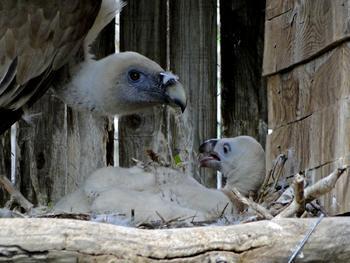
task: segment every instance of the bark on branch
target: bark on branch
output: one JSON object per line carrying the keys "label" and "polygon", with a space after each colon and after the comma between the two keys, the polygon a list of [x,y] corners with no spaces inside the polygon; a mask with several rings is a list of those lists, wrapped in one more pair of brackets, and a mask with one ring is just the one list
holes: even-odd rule
{"label": "bark on branch", "polygon": [[[150,262],[219,262],[277,262],[287,262],[293,251],[317,219],[276,219],[269,221],[262,221],[240,225],[158,230],[146,230],[122,227],[85,221],[62,219],[35,219],[0,219],[0,261],[4,260],[25,261],[45,260],[50,259],[54,261],[65,260],[69,262],[83,261],[106,262],[113,259],[117,262],[133,261]],[[298,262],[345,262],[350,259],[350,220],[346,218],[324,218],[309,238],[301,253],[302,257],[297,258]]]}
{"label": "bark on branch", "polygon": [[17,190],[15,188],[6,176],[0,175],[0,186],[4,188],[10,195],[12,200],[16,202],[23,208],[28,212],[32,207],[33,209],[33,204],[31,203]]}

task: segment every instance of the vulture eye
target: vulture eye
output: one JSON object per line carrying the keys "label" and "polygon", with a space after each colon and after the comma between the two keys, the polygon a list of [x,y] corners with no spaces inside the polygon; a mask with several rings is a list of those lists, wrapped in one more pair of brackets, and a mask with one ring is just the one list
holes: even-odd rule
{"label": "vulture eye", "polygon": [[223,150],[225,154],[229,153],[231,150],[230,146],[228,144],[224,144],[223,146]]}
{"label": "vulture eye", "polygon": [[129,72],[129,77],[132,81],[137,82],[139,79],[140,81],[141,75],[141,73],[137,71],[133,70]]}

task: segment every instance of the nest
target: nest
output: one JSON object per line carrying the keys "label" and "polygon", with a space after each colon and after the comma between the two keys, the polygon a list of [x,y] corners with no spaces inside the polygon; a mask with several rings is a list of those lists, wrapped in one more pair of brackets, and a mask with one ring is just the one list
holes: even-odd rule
{"label": "nest", "polygon": [[[327,176],[312,185],[307,186],[305,178],[303,173],[297,173],[295,176],[287,177],[283,174],[285,164],[288,160],[287,155],[281,154],[274,160],[272,168],[267,174],[258,194],[252,193],[248,198],[244,196],[236,189],[224,192],[232,202],[243,207],[238,217],[232,218],[228,218],[225,214],[226,206],[222,211],[218,211],[217,215],[211,220],[207,221],[195,221],[195,215],[190,221],[191,218],[178,217],[170,219],[166,219],[155,210],[160,220],[133,224],[132,219],[132,215],[136,212],[131,209],[131,222],[125,222],[125,225],[146,229],[155,229],[174,228],[213,225],[226,225],[256,221],[276,218],[297,217],[303,218],[308,217],[318,217],[328,214],[320,204],[317,199],[321,196],[331,191],[340,177],[347,170],[347,166],[340,167]],[[85,220],[123,225],[122,219],[126,215],[118,214],[98,215],[90,214],[58,213],[50,213],[50,207],[39,207],[35,208],[12,184],[4,175],[0,179],[0,185],[9,193],[11,197],[4,208],[0,209],[0,217],[22,217],[59,218]],[[163,165],[158,161],[152,159],[153,164],[146,164],[146,166],[153,165]]]}

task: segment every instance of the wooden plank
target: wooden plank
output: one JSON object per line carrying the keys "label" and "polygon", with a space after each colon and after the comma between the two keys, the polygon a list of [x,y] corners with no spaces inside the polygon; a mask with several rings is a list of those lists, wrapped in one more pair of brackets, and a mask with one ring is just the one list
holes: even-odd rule
{"label": "wooden plank", "polygon": [[[146,0],[129,0],[120,17],[120,47],[122,52],[127,50],[136,51],[152,59],[161,65],[165,69],[167,65],[167,6],[165,0],[148,1]],[[170,161],[172,154],[171,149],[168,144],[168,138],[171,138],[171,134],[166,134],[170,130],[168,125],[167,116],[167,109],[161,106],[139,113],[119,118],[119,162],[120,166],[127,167],[134,165],[131,159],[134,158],[144,161],[150,161],[146,154],[146,150],[150,149],[162,156],[165,160]]]}
{"label": "wooden plank", "polygon": [[288,3],[284,5],[276,3],[280,0],[270,0],[267,5],[269,7],[278,6],[267,18],[265,25],[265,43],[263,69],[263,75],[270,75],[304,62],[311,59],[328,50],[339,43],[349,39],[350,33],[348,21],[350,17],[350,1],[336,0],[307,0],[301,1],[297,0],[293,0],[293,5],[289,7]]}
{"label": "wooden plank", "polygon": [[272,19],[285,13],[290,11],[293,8],[294,0],[266,0],[266,16],[265,16],[267,21]]}
{"label": "wooden plank", "polygon": [[[107,165],[107,156],[112,153],[107,154],[108,147],[111,123],[107,118],[92,115],[86,112],[80,112],[67,109],[67,150],[66,148],[67,161],[65,170],[66,176],[64,183],[66,193],[71,193],[93,172],[97,169]],[[62,182],[57,181],[61,179],[54,179],[56,184],[60,186]],[[52,192],[56,192],[54,188]]]}
{"label": "wooden plank", "polygon": [[345,43],[340,46],[309,62],[298,66],[289,72],[278,74],[268,77],[268,86],[269,128],[274,129],[291,122],[299,120],[336,102],[342,98],[349,96],[350,92],[350,79],[348,71],[350,67],[350,43]]}
{"label": "wooden plank", "polygon": [[216,187],[216,174],[203,170],[199,173],[197,162],[196,162],[199,145],[206,139],[216,137],[216,105],[217,93],[216,89],[217,75],[217,48],[217,39],[216,0],[210,0],[205,1],[195,0],[175,0],[169,1],[170,11],[170,67],[175,73],[179,75],[182,82],[187,90],[188,106],[176,128],[177,132],[174,138],[174,145],[179,149],[182,159],[186,161],[186,169],[191,174],[199,181],[205,185],[211,187]]}
{"label": "wooden plank", "polygon": [[65,133],[67,132],[65,120],[65,105],[57,99],[51,96],[51,91],[36,102],[30,110],[29,114],[41,113],[41,115],[33,119],[31,124],[28,124],[22,120],[18,122],[17,139],[18,149],[16,159],[17,164],[16,175],[16,185],[23,195],[33,203],[45,205],[50,201],[52,190],[59,192],[62,197],[65,193],[65,185],[67,156],[65,151],[67,147],[66,137]]}
{"label": "wooden plank", "polygon": [[265,1],[243,0],[220,0],[220,7],[221,31],[221,78],[222,114],[223,136],[228,137],[232,137],[240,135],[249,135],[255,137],[264,147],[267,131],[267,105],[266,84],[265,80],[261,76],[262,72],[263,46],[265,10]]}
{"label": "wooden plank", "polygon": [[271,160],[275,159],[280,154],[291,150],[293,158],[293,171],[301,171],[315,168],[334,161],[340,158],[347,158],[350,154],[350,124],[349,120],[350,116],[350,98],[344,98],[338,102],[310,115],[309,117],[274,130],[268,137],[267,150],[267,168],[270,169],[271,165]]}

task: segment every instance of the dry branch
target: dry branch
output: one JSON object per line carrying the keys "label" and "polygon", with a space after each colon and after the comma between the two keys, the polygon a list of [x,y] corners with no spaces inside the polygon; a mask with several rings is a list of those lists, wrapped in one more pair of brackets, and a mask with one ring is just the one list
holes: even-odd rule
{"label": "dry branch", "polygon": [[246,205],[252,209],[257,213],[263,217],[265,219],[272,219],[273,217],[269,211],[264,207],[249,199],[245,197],[235,188],[233,188],[232,191],[233,193],[239,201]]}
{"label": "dry branch", "polygon": [[294,215],[296,215],[299,217],[302,215],[305,210],[305,206],[304,187],[304,178],[302,175],[298,174],[295,176],[294,183],[294,196],[293,200],[289,206],[276,216],[279,217],[290,217]]}
{"label": "dry branch", "polygon": [[[73,262],[81,261],[106,262],[136,262],[252,262],[287,262],[295,248],[306,235],[317,219],[283,219],[268,221],[260,221],[242,225],[187,228],[182,229],[148,230],[129,228],[86,221],[59,219],[0,219],[0,260],[15,260],[23,262],[41,260]],[[324,218],[307,241],[302,251],[302,257],[297,258],[297,262],[347,262],[350,258],[350,238],[350,221],[346,218]]]}
{"label": "dry branch", "polygon": [[33,208],[33,204],[31,203],[17,190],[15,188],[6,176],[0,175],[0,186],[2,186],[10,195],[12,200],[16,202],[23,208],[28,212],[29,211]]}
{"label": "dry branch", "polygon": [[311,202],[317,198],[327,193],[333,189],[337,181],[344,172],[348,167],[344,165],[344,167],[334,170],[331,174],[312,185],[304,189],[304,179],[298,175],[296,176],[294,184],[294,196],[293,200],[289,206],[288,206],[281,212],[276,216],[277,218],[290,217],[294,215],[301,216],[305,209],[305,204]]}
{"label": "dry branch", "polygon": [[310,186],[305,189],[305,200],[306,202],[310,202],[327,193],[333,189],[334,188],[337,181],[341,175],[345,172],[348,167],[349,166],[344,166],[341,168],[339,168],[333,171],[331,174],[315,183],[315,184]]}

